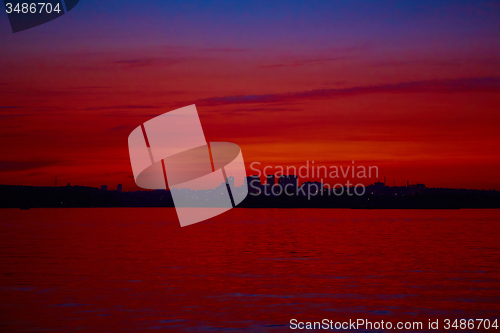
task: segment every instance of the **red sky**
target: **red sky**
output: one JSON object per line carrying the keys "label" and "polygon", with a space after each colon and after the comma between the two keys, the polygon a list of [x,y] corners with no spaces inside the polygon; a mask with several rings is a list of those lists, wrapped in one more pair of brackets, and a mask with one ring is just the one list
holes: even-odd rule
{"label": "red sky", "polygon": [[[16,34],[10,33],[6,16],[0,20],[0,57],[0,116],[0,184],[52,185],[56,176],[59,182],[93,186],[124,184],[124,190],[135,190],[128,154],[127,137],[133,129],[152,117],[179,107],[196,103],[207,141],[226,141],[240,144],[246,164],[257,161],[265,165],[303,165],[308,159],[318,165],[347,165],[355,161],[357,165],[377,165],[381,176],[398,184],[420,182],[432,187],[500,188],[500,65],[500,33],[497,7],[491,12],[477,11],[464,18],[465,9],[441,8],[438,14],[427,15],[384,12],[357,14],[344,10],[352,22],[332,24],[322,15],[320,21],[308,20],[288,8],[280,22],[275,22],[272,17],[248,17],[243,14],[221,15],[216,22],[195,22],[196,17],[173,22],[170,31],[153,30],[166,22],[148,21],[144,13],[132,14],[125,10],[109,21],[80,4],[73,13],[40,27]],[[373,34],[362,18],[369,17],[379,34]],[[408,21],[400,21],[397,15],[408,15]],[[122,20],[129,20],[137,29],[133,30]],[[249,24],[238,24],[238,15]]]}

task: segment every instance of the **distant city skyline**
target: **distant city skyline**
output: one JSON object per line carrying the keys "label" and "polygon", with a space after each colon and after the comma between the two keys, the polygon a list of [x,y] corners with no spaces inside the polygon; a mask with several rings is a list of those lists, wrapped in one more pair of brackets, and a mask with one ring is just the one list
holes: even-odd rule
{"label": "distant city skyline", "polygon": [[[231,200],[231,206],[242,208],[346,208],[369,209],[448,209],[471,208],[500,208],[500,191],[441,188],[429,188],[422,184],[392,187],[380,182],[364,186],[330,187],[317,182],[305,182],[300,186],[296,186],[295,177],[284,177],[280,185],[257,184],[255,178],[249,177],[249,185],[231,188],[232,195],[246,195],[245,199],[237,204]],[[5,199],[0,202],[1,208],[19,208],[25,210],[33,208],[122,207],[173,207],[177,209],[188,208],[231,208],[223,199],[225,190],[231,185],[222,181],[215,189],[193,190],[189,188],[182,188],[121,192],[119,187],[109,190],[105,184],[98,188],[73,185],[44,187],[0,185],[0,194]],[[174,203],[173,197],[180,199]]]}
{"label": "distant city skyline", "polygon": [[[246,176],[247,186],[250,187],[251,182],[256,181],[256,186],[285,186],[289,184],[299,187],[311,184],[322,184],[323,187],[332,188],[336,184],[323,183],[317,180],[303,179],[294,175],[282,175],[280,176],[268,175],[264,178],[253,175]],[[433,187],[428,187],[424,184],[420,182],[414,182],[407,180],[402,184],[393,179],[392,182],[384,177],[381,179],[376,179],[373,181],[369,181],[369,179],[361,183],[366,187],[372,187],[380,191],[382,188],[415,188],[417,194],[421,189],[430,188],[437,188],[463,190],[494,191],[499,191],[494,189],[463,188],[459,187],[454,188],[450,187],[437,186]],[[123,184],[116,184],[116,188],[113,188],[114,185],[102,184],[98,186],[89,186],[105,191],[112,191],[123,192]],[[72,186],[76,187],[89,185],[72,184],[69,182],[65,185],[58,185],[57,182],[51,186],[54,187]],[[136,189],[124,190],[128,192],[132,191],[155,191],[153,190],[145,190],[137,187]],[[15,184],[4,184],[0,183],[2,185],[26,186],[27,185]],[[234,178],[230,176],[227,184],[234,182]],[[220,186],[225,186],[226,182],[221,182]],[[355,183],[350,182],[351,186],[357,185]],[[50,185],[44,187],[51,187]],[[37,185],[43,187],[43,185]]]}

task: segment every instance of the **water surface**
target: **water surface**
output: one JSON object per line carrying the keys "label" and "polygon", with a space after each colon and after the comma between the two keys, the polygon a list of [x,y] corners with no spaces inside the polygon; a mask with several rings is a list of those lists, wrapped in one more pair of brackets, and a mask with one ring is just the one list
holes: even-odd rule
{"label": "water surface", "polygon": [[173,208],[97,208],[93,209],[64,209],[0,210],[0,331],[17,332],[33,331],[96,332],[156,329],[173,332],[224,331],[249,332],[289,332],[289,321],[293,318],[303,321],[364,319],[392,321],[420,320],[426,322],[430,318],[498,318],[500,307],[500,210],[369,210],[315,209],[235,209],[208,221],[180,229]]}

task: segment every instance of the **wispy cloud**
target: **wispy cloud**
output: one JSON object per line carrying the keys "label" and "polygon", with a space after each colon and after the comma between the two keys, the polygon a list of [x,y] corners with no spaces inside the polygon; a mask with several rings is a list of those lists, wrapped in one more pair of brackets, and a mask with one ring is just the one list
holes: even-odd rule
{"label": "wispy cloud", "polygon": [[442,80],[403,82],[393,84],[366,86],[361,86],[339,89],[320,89],[287,93],[256,95],[244,95],[215,97],[197,100],[195,104],[204,105],[211,105],[234,104],[269,103],[284,102],[303,99],[330,98],[360,94],[377,93],[400,93],[423,92],[448,92],[487,91],[496,92],[500,91],[500,77],[477,77],[475,78],[469,78]]}
{"label": "wispy cloud", "polygon": [[126,131],[128,132],[132,130],[136,127],[138,127],[135,125],[122,125],[114,127],[108,130],[111,132],[115,132]]}
{"label": "wispy cloud", "polygon": [[188,61],[188,58],[182,57],[178,57],[176,58],[138,58],[128,59],[116,60],[112,61],[112,64],[120,66],[124,68],[136,68],[140,67],[163,66],[171,66]]}
{"label": "wispy cloud", "polygon": [[69,87],[66,89],[71,90],[86,90],[103,89],[108,89],[111,87],[107,86],[79,86],[77,87]]}
{"label": "wispy cloud", "polygon": [[[21,109],[24,107],[18,106],[0,106],[0,119],[3,119],[15,117],[27,116],[31,114],[24,114],[20,113],[16,114],[10,112],[16,112],[12,110]],[[7,113],[1,113],[3,112],[9,112]]]}
{"label": "wispy cloud", "polygon": [[19,109],[23,107],[19,106],[0,106],[0,110],[11,109]]}
{"label": "wispy cloud", "polygon": [[496,58],[452,58],[454,59],[440,60],[431,59],[411,60],[398,60],[374,62],[370,65],[377,67],[383,67],[406,66],[421,65],[435,67],[456,67],[471,63],[481,65],[488,66],[493,65],[495,66],[500,65],[500,60]]}
{"label": "wispy cloud", "polygon": [[13,161],[6,160],[0,162],[0,172],[4,172],[21,171],[37,169],[60,163],[60,161],[52,160],[29,161]]}
{"label": "wispy cloud", "polygon": [[158,106],[150,105],[116,105],[114,106],[103,106],[86,108],[83,110],[90,111],[113,110],[130,110],[151,109],[156,109],[160,108]]}
{"label": "wispy cloud", "polygon": [[35,114],[0,114],[0,119],[14,118],[19,117],[23,117],[32,116]]}
{"label": "wispy cloud", "polygon": [[213,48],[210,48],[202,49],[199,51],[204,52],[225,53],[239,53],[248,51],[247,49],[241,48],[235,48],[225,47],[227,48],[221,47],[217,47]]}
{"label": "wispy cloud", "polygon": [[267,65],[262,65],[258,67],[263,68],[267,68],[271,69],[273,68],[292,67],[296,67],[309,65],[320,64],[337,61],[344,60],[351,58],[352,57],[350,57],[342,56],[338,57],[318,58],[304,59],[287,62],[271,64]]}
{"label": "wispy cloud", "polygon": [[218,111],[217,113],[218,115],[222,114],[233,115],[246,115],[251,113],[262,112],[296,112],[301,111],[303,110],[299,108],[279,107],[258,107],[254,108],[239,108],[235,109]]}

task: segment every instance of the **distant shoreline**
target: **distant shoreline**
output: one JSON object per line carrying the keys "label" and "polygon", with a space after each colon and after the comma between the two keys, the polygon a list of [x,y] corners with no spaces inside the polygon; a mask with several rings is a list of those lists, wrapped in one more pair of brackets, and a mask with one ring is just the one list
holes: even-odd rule
{"label": "distant shoreline", "polygon": [[[367,194],[360,196],[350,196],[346,194],[341,196],[327,195],[320,195],[308,198],[304,196],[271,196],[250,194],[235,208],[282,208],[291,209],[295,208],[350,209],[495,209],[500,208],[500,191],[453,189],[427,188],[421,193],[407,195]],[[8,185],[0,185],[0,208],[16,208],[21,209],[44,208],[133,208],[174,207],[174,205],[170,191],[162,190],[126,192],[101,190],[96,188],[80,186],[39,187]]]}
{"label": "distant shoreline", "polygon": [[[333,210],[338,209],[361,210],[475,210],[479,209],[481,210],[500,209],[500,207],[488,208],[353,208],[331,207],[310,208],[306,207],[286,207],[272,208],[254,207],[250,208],[237,206],[233,209],[284,209],[288,210],[293,209],[316,209]],[[151,209],[156,208],[160,209],[169,208],[176,208],[174,207],[34,207],[25,209],[16,207],[0,207],[0,210],[23,210],[46,209],[121,209],[138,208]]]}

